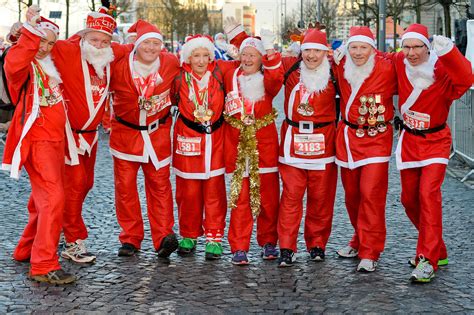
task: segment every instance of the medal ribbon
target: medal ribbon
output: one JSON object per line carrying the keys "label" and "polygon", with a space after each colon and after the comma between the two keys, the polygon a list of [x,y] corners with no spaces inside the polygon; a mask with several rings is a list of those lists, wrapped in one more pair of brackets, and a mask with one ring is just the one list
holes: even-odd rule
{"label": "medal ribbon", "polygon": [[[208,86],[202,90],[198,90],[195,86],[193,82],[192,76],[187,72],[186,71],[185,76],[188,87],[190,95],[190,98],[193,102],[197,110],[199,106],[203,106],[207,111],[208,107]],[[198,91],[198,93],[195,92]],[[199,96],[202,95],[202,97]]]}
{"label": "medal ribbon", "polygon": [[254,110],[254,102],[253,102],[249,100],[244,97],[241,91],[239,80],[237,80],[238,92],[242,100],[243,106],[242,111],[244,112],[241,114],[248,115],[253,114]]}
{"label": "medal ribbon", "polygon": [[33,63],[35,71],[35,75],[37,79],[37,81],[39,85],[41,90],[41,95],[39,96],[46,96],[46,90],[44,82],[46,82],[48,85],[48,79],[42,69],[35,64],[37,63]]}
{"label": "medal ribbon", "polygon": [[304,104],[308,103],[308,101],[310,97],[313,93],[308,92],[308,91],[303,83],[304,82],[300,82],[300,88],[299,86],[300,96],[300,104]]}
{"label": "medal ribbon", "polygon": [[[153,95],[154,90],[156,86],[156,83],[159,77],[159,72],[157,71],[151,74],[146,78],[141,77],[133,68],[133,80],[138,91],[141,96],[147,100]],[[136,58],[134,58],[134,63],[136,60]]]}

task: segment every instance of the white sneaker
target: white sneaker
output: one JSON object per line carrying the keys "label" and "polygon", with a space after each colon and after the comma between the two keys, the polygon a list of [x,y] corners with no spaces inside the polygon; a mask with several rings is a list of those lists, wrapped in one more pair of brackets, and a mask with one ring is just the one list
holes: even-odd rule
{"label": "white sneaker", "polygon": [[72,243],[66,243],[65,250],[61,252],[61,257],[79,263],[92,263],[96,260],[96,256],[90,253],[88,253],[85,244],[86,243],[82,240],[79,239]]}
{"label": "white sneaker", "polygon": [[369,259],[361,259],[361,260],[357,268],[357,271],[368,272],[374,272],[376,269],[377,265],[377,261],[376,261]]}
{"label": "white sneaker", "polygon": [[336,252],[340,257],[347,258],[352,258],[357,257],[358,253],[358,250],[351,247],[351,246],[348,245],[341,249],[340,249]]}
{"label": "white sneaker", "polygon": [[417,282],[426,283],[430,282],[432,278],[434,278],[435,274],[434,269],[428,260],[425,260],[423,256],[420,256],[420,259],[416,267],[411,274],[410,280],[413,282]]}

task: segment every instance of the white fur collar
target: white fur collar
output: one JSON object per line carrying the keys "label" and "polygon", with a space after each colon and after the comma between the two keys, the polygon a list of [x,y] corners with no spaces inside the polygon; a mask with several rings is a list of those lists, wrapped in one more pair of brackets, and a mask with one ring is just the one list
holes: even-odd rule
{"label": "white fur collar", "polygon": [[59,72],[58,72],[50,55],[47,55],[45,58],[41,59],[36,59],[39,64],[44,72],[49,78],[50,80],[50,84],[54,84],[54,83],[58,84],[63,82],[62,81]]}
{"label": "white fur collar", "polygon": [[81,42],[81,48],[82,58],[86,60],[90,64],[92,65],[97,75],[100,79],[104,78],[105,71],[104,70],[107,65],[114,60],[114,56],[113,51],[111,47],[107,47],[99,49],[96,48],[83,39]]}
{"label": "white fur collar", "polygon": [[425,62],[417,66],[413,66],[409,63],[407,59],[403,59],[406,67],[406,73],[409,80],[413,87],[417,87],[423,90],[427,89],[427,88],[433,84],[435,80],[434,73],[434,66],[438,59],[437,55],[432,51],[429,56],[429,59]]}
{"label": "white fur collar", "polygon": [[264,75],[259,71],[255,73],[250,75],[243,75],[238,76],[241,92],[244,97],[252,102],[256,102],[263,99],[265,95],[264,80]]}
{"label": "white fur collar", "polygon": [[353,87],[361,85],[371,74],[374,68],[375,62],[375,54],[372,54],[364,65],[360,66],[355,65],[350,56],[344,59],[346,60],[344,67],[344,77],[350,84]]}
{"label": "white fur collar", "polygon": [[147,78],[150,74],[154,73],[159,70],[160,64],[160,60],[158,57],[153,63],[149,64],[144,64],[135,59],[133,62],[133,69],[143,78]]}
{"label": "white fur collar", "polygon": [[211,75],[211,73],[210,71],[206,71],[206,73],[201,77],[203,78],[199,79],[194,75],[191,72],[191,77],[197,82],[199,90],[201,90],[207,87],[209,82],[209,79]]}
{"label": "white fur collar", "polygon": [[326,56],[322,62],[316,69],[312,70],[308,69],[303,60],[300,64],[300,78],[307,90],[311,93],[316,92],[318,93],[326,88],[328,84],[330,76],[330,65]]}

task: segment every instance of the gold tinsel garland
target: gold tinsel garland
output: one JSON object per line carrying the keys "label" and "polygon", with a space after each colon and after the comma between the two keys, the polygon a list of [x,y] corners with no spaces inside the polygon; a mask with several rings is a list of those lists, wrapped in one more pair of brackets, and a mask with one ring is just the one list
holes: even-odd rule
{"label": "gold tinsel garland", "polygon": [[257,147],[258,142],[256,135],[256,131],[273,123],[278,114],[274,108],[272,112],[264,116],[260,119],[257,119],[255,123],[251,125],[244,124],[241,120],[231,116],[225,115],[224,117],[226,122],[232,127],[240,130],[239,141],[237,151],[236,168],[233,175],[230,186],[230,195],[228,203],[230,208],[233,209],[237,206],[237,203],[242,187],[243,176],[248,162],[250,199],[250,205],[253,217],[259,216],[261,202],[260,197],[259,157],[259,153]]}

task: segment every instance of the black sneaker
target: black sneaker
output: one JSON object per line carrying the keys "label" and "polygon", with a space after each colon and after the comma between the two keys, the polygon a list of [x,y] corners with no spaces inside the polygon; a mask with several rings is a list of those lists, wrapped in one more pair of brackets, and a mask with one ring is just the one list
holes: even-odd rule
{"label": "black sneaker", "polygon": [[138,249],[133,245],[129,243],[123,243],[119,250],[118,251],[118,256],[123,257],[130,257],[136,255],[134,254],[138,252]]}
{"label": "black sneaker", "polygon": [[324,261],[325,255],[325,254],[324,250],[319,247],[315,247],[315,248],[310,249],[310,259],[313,261]]}
{"label": "black sneaker", "polygon": [[34,275],[28,274],[28,278],[31,280],[35,281],[48,283],[53,284],[67,284],[72,283],[76,281],[76,277],[73,275],[68,273],[61,269],[57,270],[55,270],[51,271],[46,274],[42,275]]}
{"label": "black sneaker", "polygon": [[281,249],[281,253],[279,258],[278,259],[278,267],[289,267],[293,266],[294,258],[294,253],[292,250],[288,249]]}
{"label": "black sneaker", "polygon": [[158,257],[164,258],[168,258],[178,247],[178,241],[176,235],[173,233],[168,235],[162,240],[160,248],[157,249],[157,253]]}

